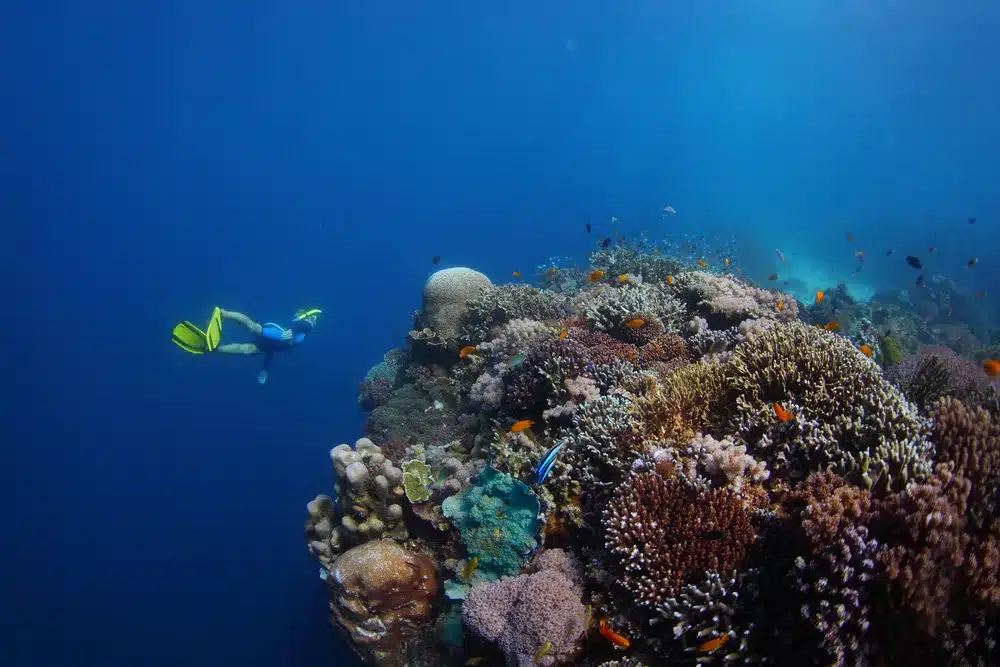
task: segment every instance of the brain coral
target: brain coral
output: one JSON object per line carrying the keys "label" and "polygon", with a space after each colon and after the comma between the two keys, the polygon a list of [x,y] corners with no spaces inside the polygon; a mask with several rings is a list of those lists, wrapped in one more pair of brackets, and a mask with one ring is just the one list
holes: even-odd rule
{"label": "brain coral", "polygon": [[424,285],[422,303],[422,317],[426,325],[442,338],[448,339],[457,337],[461,330],[461,324],[468,311],[468,302],[477,298],[484,289],[491,286],[489,278],[483,274],[468,268],[456,267],[438,271],[431,275]]}

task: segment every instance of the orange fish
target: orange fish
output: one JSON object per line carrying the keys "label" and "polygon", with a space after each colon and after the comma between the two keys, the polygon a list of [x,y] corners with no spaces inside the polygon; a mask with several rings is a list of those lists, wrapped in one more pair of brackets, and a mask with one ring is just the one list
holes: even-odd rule
{"label": "orange fish", "polygon": [[674,284],[674,279],[672,275],[668,275],[666,278],[666,282],[669,286]]}
{"label": "orange fish", "polygon": [[773,407],[776,416],[779,420],[783,422],[787,422],[793,419],[795,414],[783,408],[783,407],[780,403],[774,402]]}
{"label": "orange fish", "polygon": [[826,324],[823,328],[827,331],[838,331],[842,328],[839,323],[835,321],[831,321]]}
{"label": "orange fish", "polygon": [[727,634],[708,640],[697,646],[697,651],[704,653],[712,652],[723,646],[729,639],[729,635]]}
{"label": "orange fish", "polygon": [[532,420],[528,419],[524,419],[516,422],[510,428],[510,432],[514,433],[518,433],[525,430],[529,429],[536,423]]}
{"label": "orange fish", "polygon": [[516,271],[513,271],[512,274],[513,277],[519,279],[521,278],[521,276],[520,272]]}
{"label": "orange fish", "polygon": [[991,359],[983,361],[983,366],[984,370],[988,376],[993,377],[997,376],[1000,372],[1000,361]]}
{"label": "orange fish", "polygon": [[624,283],[628,281],[628,275],[624,273],[618,277],[618,282],[620,283]]}
{"label": "orange fish", "polygon": [[594,282],[592,281],[597,281],[601,279],[605,276],[605,271],[602,269],[598,269],[591,272],[588,276],[588,280]]}
{"label": "orange fish", "polygon": [[704,268],[708,265],[707,264],[704,259],[699,259],[695,262],[699,267]]}
{"label": "orange fish", "polygon": [[599,621],[599,630],[600,634],[617,648],[624,649],[630,647],[630,641],[625,637],[613,631],[604,618]]}
{"label": "orange fish", "polygon": [[469,355],[475,353],[477,349],[476,346],[469,345],[462,348],[459,352],[459,356],[463,359]]}
{"label": "orange fish", "polygon": [[816,305],[818,305],[822,304],[824,297],[824,293],[822,290],[818,290],[820,291],[817,291],[815,297],[815,301]]}
{"label": "orange fish", "polygon": [[548,276],[552,276],[556,274],[557,272],[557,268],[555,267],[551,267],[544,273]]}
{"label": "orange fish", "polygon": [[639,318],[635,318],[626,322],[625,325],[627,328],[634,329],[642,328],[646,323],[644,319]]}
{"label": "orange fish", "polygon": [[873,356],[873,352],[871,348],[865,344],[861,344],[859,349],[866,357],[870,358]]}
{"label": "orange fish", "polygon": [[563,339],[567,338],[568,334],[568,330],[566,329],[562,329],[559,333],[558,337],[562,340]]}
{"label": "orange fish", "polygon": [[778,312],[782,311],[784,307],[784,301],[780,300],[776,303],[776,308]]}

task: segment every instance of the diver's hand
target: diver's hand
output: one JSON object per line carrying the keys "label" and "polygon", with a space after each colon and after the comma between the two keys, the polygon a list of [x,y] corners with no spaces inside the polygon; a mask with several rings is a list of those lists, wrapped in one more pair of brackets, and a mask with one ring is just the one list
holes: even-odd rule
{"label": "diver's hand", "polygon": [[283,329],[281,336],[281,341],[287,343],[291,343],[293,336],[293,332],[289,329]]}

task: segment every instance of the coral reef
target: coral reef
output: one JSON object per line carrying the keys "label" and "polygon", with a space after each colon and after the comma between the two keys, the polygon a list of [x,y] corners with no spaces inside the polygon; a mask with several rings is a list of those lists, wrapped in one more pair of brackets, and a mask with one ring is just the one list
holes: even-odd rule
{"label": "coral reef", "polygon": [[809,306],[735,274],[749,268],[733,249],[670,258],[662,245],[603,235],[586,268],[552,257],[514,284],[492,285],[475,273],[432,275],[405,350],[390,350],[363,380],[360,401],[369,410],[363,439],[331,451],[336,490],[307,504],[306,543],[330,594],[332,620],[366,663],[390,667],[485,666],[822,665],[860,667],[1000,664],[997,630],[1000,614],[1000,392],[981,362],[1000,356],[969,295],[947,278],[931,275],[925,288],[880,292],[870,302],[855,298],[843,283]]}

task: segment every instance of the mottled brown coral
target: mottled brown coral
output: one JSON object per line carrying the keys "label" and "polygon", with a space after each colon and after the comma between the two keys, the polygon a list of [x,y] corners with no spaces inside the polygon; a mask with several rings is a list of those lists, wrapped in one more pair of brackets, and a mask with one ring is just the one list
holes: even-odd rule
{"label": "mottled brown coral", "polygon": [[639,349],[638,364],[646,369],[655,363],[673,362],[677,360],[686,361],[690,358],[687,344],[681,336],[674,334],[664,334],[654,338]]}
{"label": "mottled brown coral", "polygon": [[873,534],[886,546],[877,557],[889,580],[889,590],[893,606],[911,618],[918,629],[930,636],[937,635],[949,613],[951,600],[971,541],[966,531],[966,515],[970,484],[968,480],[954,473],[952,464],[939,464],[934,473],[925,483],[910,485],[904,493],[892,495],[876,502],[871,527]]}
{"label": "mottled brown coral", "polygon": [[393,540],[374,540],[346,551],[333,564],[327,577],[332,622],[349,636],[351,645],[361,658],[381,667],[395,667],[404,663],[403,643],[418,634],[422,626],[431,619],[433,602],[439,590],[434,563],[429,557],[407,551]]}
{"label": "mottled brown coral", "polygon": [[972,488],[969,504],[973,520],[980,527],[994,514],[998,484],[1000,480],[1000,423],[995,422],[989,413],[981,408],[966,407],[959,399],[945,397],[935,402],[929,410],[934,424],[934,433],[940,462],[954,462],[956,471],[971,482]]}
{"label": "mottled brown coral", "polygon": [[623,483],[604,511],[603,520],[606,533],[605,546],[621,573],[619,583],[632,593],[636,602],[642,605],[657,605],[676,595],[683,585],[698,581],[709,571],[729,572],[740,568],[749,545],[757,538],[748,511],[735,493],[727,489],[716,489],[699,493],[676,479],[666,480],[655,472],[635,474]]}
{"label": "mottled brown coral", "polygon": [[632,345],[641,346],[645,345],[664,333],[664,327],[661,321],[651,313],[635,312],[623,316],[620,324],[615,331],[616,335]]}

